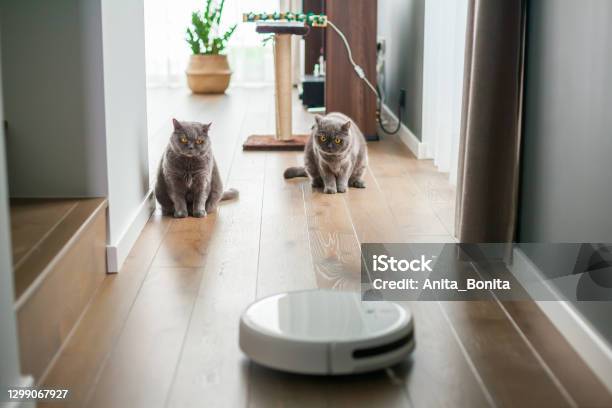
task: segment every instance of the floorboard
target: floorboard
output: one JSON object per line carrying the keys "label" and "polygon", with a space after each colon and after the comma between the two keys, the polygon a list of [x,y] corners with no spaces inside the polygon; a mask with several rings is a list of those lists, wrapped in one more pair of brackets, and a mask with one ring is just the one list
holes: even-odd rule
{"label": "floorboard", "polygon": [[360,247],[348,212],[341,194],[329,195],[313,189],[309,184],[302,184],[308,225],[310,247],[316,276],[317,286],[323,288],[358,291],[360,287]]}
{"label": "floorboard", "polygon": [[[454,406],[485,407],[491,405],[491,398],[471,364],[470,358],[465,354],[439,309],[437,302],[401,302],[402,306],[408,308],[414,316],[416,331],[416,348],[410,361],[406,364],[393,368],[393,377],[404,385],[413,406],[422,407],[443,407]],[[374,153],[371,160],[375,163],[369,176],[367,194],[362,201],[354,197],[362,191],[351,190],[346,200],[357,234],[363,238],[372,236],[382,239],[371,242],[407,242],[400,219],[393,210],[392,202],[388,198],[396,199],[395,191],[384,191],[386,184],[380,180],[387,182],[404,170],[389,156],[378,156]],[[409,152],[404,152],[402,156],[406,162],[414,160]],[[408,182],[407,186],[414,188],[416,200],[418,197],[417,188]],[[442,242],[453,242],[449,235],[445,235]],[[373,150],[377,152],[382,151],[380,145]],[[430,242],[425,235],[421,237],[426,242]],[[364,216],[363,212],[370,213],[370,217]],[[377,204],[367,205],[368,201]],[[402,188],[400,182],[397,187]]]}
{"label": "floorboard", "polygon": [[[184,340],[182,352],[175,370],[175,377],[166,404],[174,407],[231,406],[246,406],[248,401],[248,390],[249,364],[239,349],[237,340],[239,316],[246,306],[255,299],[262,218],[262,204],[264,197],[266,155],[259,152],[242,152],[239,144],[235,143],[235,150],[227,184],[240,190],[240,198],[235,202],[224,203],[219,209],[214,234],[208,246],[210,254],[204,267],[205,273],[201,284],[189,327]],[[242,139],[250,129],[261,127],[260,118],[266,116],[269,106],[253,98],[238,137]]]}
{"label": "floorboard", "polygon": [[289,290],[311,289],[316,287],[316,277],[314,273],[310,249],[307,221],[302,190],[303,185],[309,182],[305,179],[298,179],[288,182],[283,179],[282,174],[285,168],[298,165],[298,155],[294,152],[279,152],[267,154],[266,161],[265,193],[262,206],[262,222],[259,259],[257,289],[256,297],[261,298],[276,293]]}
{"label": "floorboard", "polygon": [[[84,407],[89,393],[93,388],[99,372],[111,351],[128,315],[144,279],[148,272],[152,260],[170,224],[170,219],[155,215],[145,227],[143,232],[126,260],[121,272],[106,277],[79,324],[50,370],[40,383],[44,387],[70,388],[70,397],[64,405],[70,408]],[[40,402],[39,406],[57,407],[55,403]]]}
{"label": "floorboard", "polygon": [[121,334],[104,368],[88,403],[88,407],[163,407],[172,382],[176,362],[180,356],[183,339],[190,320],[203,270],[199,268],[179,268],[155,267],[150,270],[126,321]]}
{"label": "floorboard", "polygon": [[540,363],[497,304],[491,300],[464,302],[443,302],[442,307],[458,337],[494,400],[499,406],[543,407],[541,406],[567,407],[577,406],[571,397],[563,394],[564,387],[557,385],[549,372]]}
{"label": "floorboard", "polygon": [[567,352],[571,347],[565,339],[533,301],[518,301],[510,302],[506,301],[500,303],[508,314],[516,323],[529,341],[562,383],[578,406],[604,407],[610,404],[610,395],[600,381],[577,354]]}
{"label": "floorboard", "polygon": [[[263,198],[261,235],[257,277],[256,298],[261,298],[287,290],[299,290],[317,288],[308,241],[308,232],[302,190],[302,185],[308,181],[299,178],[287,183],[282,177],[282,173],[286,167],[298,165],[298,154],[294,152],[267,153],[266,161],[265,194]],[[277,372],[249,362],[249,407],[273,407],[277,406],[290,407],[306,406],[315,408],[328,406],[326,395],[317,391],[324,381],[316,377],[307,377]]]}

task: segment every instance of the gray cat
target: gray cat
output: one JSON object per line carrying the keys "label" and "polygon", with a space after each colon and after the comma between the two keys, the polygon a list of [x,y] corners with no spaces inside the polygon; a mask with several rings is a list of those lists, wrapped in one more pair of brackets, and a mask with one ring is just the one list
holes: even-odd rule
{"label": "gray cat", "polygon": [[348,187],[365,188],[363,177],[367,166],[367,147],[365,139],[362,133],[355,123],[346,115],[339,113],[331,113],[325,116],[316,115],[312,133],[305,146],[304,167],[290,167],[284,173],[285,179],[307,176],[311,179],[312,187],[318,188],[322,187],[325,194],[344,193]]}
{"label": "gray cat", "polygon": [[180,122],[173,118],[174,130],[160,162],[155,189],[155,194],[164,215],[172,215],[176,218],[183,218],[190,214],[194,217],[203,217],[208,213],[215,211],[219,201],[238,197],[238,190],[232,189],[224,192],[218,168],[213,155],[211,143],[208,134],[211,124],[203,124],[195,122]]}

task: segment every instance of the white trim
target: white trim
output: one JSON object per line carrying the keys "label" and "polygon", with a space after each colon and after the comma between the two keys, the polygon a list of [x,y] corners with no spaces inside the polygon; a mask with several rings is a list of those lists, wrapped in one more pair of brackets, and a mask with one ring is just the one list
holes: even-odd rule
{"label": "white trim", "polygon": [[[432,158],[427,155],[427,146],[418,139],[407,126],[402,123],[398,134],[399,138],[410,150],[418,159],[428,159]],[[389,107],[383,103],[382,108],[383,119],[387,123],[392,123],[395,127],[398,119]],[[387,135],[387,134],[379,125],[378,129],[379,133]]]}
{"label": "white trim", "polygon": [[151,189],[146,195],[128,226],[116,243],[107,245],[107,273],[117,273],[120,269],[148,220],[155,209],[155,199]]}
{"label": "white trim", "polygon": [[[537,305],[567,340],[611,393],[612,391],[612,350],[605,340],[573,306],[571,302],[560,300],[556,301],[536,301]],[[519,249],[515,247],[513,254],[512,273],[529,292],[529,287],[534,287],[533,282],[542,282],[536,288],[539,292],[539,297],[543,296],[543,291],[547,292],[547,298],[561,299],[560,295],[551,285],[547,284],[543,274],[535,264]]]}

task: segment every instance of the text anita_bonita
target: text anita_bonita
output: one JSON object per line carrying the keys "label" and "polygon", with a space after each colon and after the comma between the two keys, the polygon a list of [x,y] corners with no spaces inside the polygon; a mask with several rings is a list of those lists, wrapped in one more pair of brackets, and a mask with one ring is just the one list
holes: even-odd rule
{"label": "text anita_bonita", "polygon": [[431,279],[425,279],[421,285],[418,279],[409,278],[394,280],[387,280],[379,278],[373,281],[373,286],[375,289],[382,290],[388,289],[393,290],[455,290],[460,292],[474,290],[510,290],[511,286],[509,281],[500,279],[484,280],[470,279],[466,279],[464,287],[460,286],[458,281],[444,278],[435,280]]}

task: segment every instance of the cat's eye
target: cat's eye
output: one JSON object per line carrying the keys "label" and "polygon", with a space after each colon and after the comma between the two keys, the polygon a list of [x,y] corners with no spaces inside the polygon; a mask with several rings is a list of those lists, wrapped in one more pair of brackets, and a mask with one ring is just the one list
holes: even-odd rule
{"label": "cat's eye", "polygon": [[335,137],[334,142],[339,145],[342,144],[342,140],[340,138],[336,138]]}
{"label": "cat's eye", "polygon": [[181,136],[180,141],[181,143],[186,144],[188,141],[187,137],[185,136]]}
{"label": "cat's eye", "polygon": [[200,145],[201,144],[202,144],[204,140],[202,139],[196,139],[196,144]]}
{"label": "cat's eye", "polygon": [[327,137],[324,135],[320,135],[319,138],[321,142],[325,142],[327,141]]}

